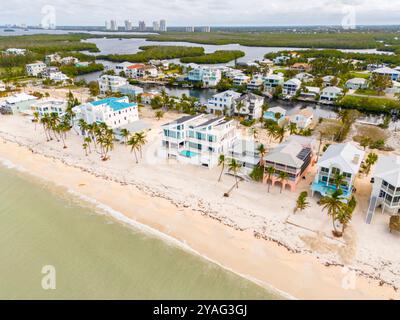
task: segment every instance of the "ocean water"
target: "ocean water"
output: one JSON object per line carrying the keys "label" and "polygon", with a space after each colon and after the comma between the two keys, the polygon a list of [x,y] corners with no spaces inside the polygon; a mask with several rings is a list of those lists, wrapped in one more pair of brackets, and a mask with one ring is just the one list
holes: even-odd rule
{"label": "ocean water", "polygon": [[[73,196],[67,191],[14,169],[7,168],[0,165],[0,299],[274,299],[279,297],[263,288],[198,256],[165,241],[155,236],[122,224],[92,205]],[[51,266],[51,274],[42,273],[44,266]],[[56,289],[43,289],[43,282],[49,284]],[[50,277],[52,281],[48,282],[42,280]]]}

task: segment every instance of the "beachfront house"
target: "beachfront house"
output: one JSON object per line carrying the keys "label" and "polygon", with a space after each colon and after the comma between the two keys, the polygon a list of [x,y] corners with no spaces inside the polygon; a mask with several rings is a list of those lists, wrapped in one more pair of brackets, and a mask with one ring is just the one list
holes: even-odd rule
{"label": "beachfront house", "polygon": [[284,82],[284,77],[281,75],[275,74],[271,74],[265,77],[264,78],[264,90],[267,92],[273,92],[277,86],[282,86]]}
{"label": "beachfront house", "polygon": [[158,76],[158,70],[155,66],[151,65],[139,64],[131,64],[129,65],[125,65],[126,71],[124,71],[127,77],[135,79],[141,78],[145,78],[149,77],[154,78]]}
{"label": "beachfront house", "polygon": [[339,174],[344,177],[344,184],[340,188],[343,192],[343,196],[348,199],[351,195],[353,190],[354,181],[359,170],[365,154],[363,150],[359,149],[354,145],[349,142],[347,143],[335,144],[329,146],[317,163],[317,173],[311,188],[313,196],[316,192],[323,196],[329,195],[337,189],[334,178]]}
{"label": "beachfront house", "polygon": [[65,81],[69,80],[68,76],[61,72],[51,72],[49,75],[48,79],[49,79],[55,82],[65,82]]}
{"label": "beachfront house", "polygon": [[7,97],[3,104],[1,108],[1,112],[7,114],[14,114],[23,113],[31,108],[32,104],[37,100],[37,97],[23,93],[19,93],[14,95]]}
{"label": "beachfront house", "polygon": [[286,114],[286,110],[281,107],[280,108],[279,106],[270,108],[265,112],[264,113],[263,118],[266,120],[277,122],[279,124],[280,124],[285,120]]}
{"label": "beachfront house", "polygon": [[376,208],[381,207],[382,212],[386,211],[390,214],[400,214],[400,156],[396,155],[380,155],[377,163],[373,171],[372,178],[373,183],[369,208],[367,214],[367,223],[371,223]]}
{"label": "beachfront house", "polygon": [[290,116],[290,123],[292,123],[296,124],[296,127],[300,129],[305,129],[311,125],[313,121],[313,110],[310,106],[306,108],[302,109],[295,113]]}
{"label": "beachfront house", "polygon": [[234,114],[236,105],[236,101],[241,95],[241,94],[232,90],[228,90],[223,92],[216,94],[209,99],[207,105],[207,112],[212,114],[232,116]]}
{"label": "beachfront house", "polygon": [[373,74],[381,75],[382,76],[386,76],[390,78],[390,79],[394,81],[398,81],[400,77],[400,71],[387,67],[382,67],[384,68],[379,68],[372,71]]}
{"label": "beachfront house", "polygon": [[258,90],[256,91],[260,91],[262,88],[264,82],[263,77],[262,75],[258,74],[257,74],[252,77],[252,78],[247,84],[247,89],[251,91]]}
{"label": "beachfront house", "polygon": [[211,168],[218,165],[218,159],[220,154],[226,154],[233,144],[236,139],[235,125],[233,120],[228,120],[223,117],[215,117],[211,115],[200,114],[192,116],[185,116],[162,126],[163,134],[162,141],[162,145],[157,154],[163,158],[170,158],[178,160],[181,163],[188,164],[199,165]]}
{"label": "beachfront house", "polygon": [[203,87],[215,87],[220,81],[222,76],[221,75],[221,71],[217,68],[201,66],[195,66],[197,67],[193,69],[188,72],[188,80],[194,82],[201,82],[203,83]]}
{"label": "beachfront house", "polygon": [[264,97],[256,95],[252,93],[248,93],[243,95],[236,99],[235,104],[234,114],[240,116],[245,116],[248,120],[259,119],[262,117],[262,109],[264,102]]}
{"label": "beachfront house", "polygon": [[287,97],[290,97],[295,95],[300,88],[301,86],[301,82],[299,79],[293,78],[291,79],[290,79],[285,82],[284,81],[283,87],[282,94]]}
{"label": "beachfront house", "polygon": [[120,87],[128,84],[127,80],[124,78],[119,76],[107,75],[102,75],[98,80],[100,90],[100,94],[105,94],[108,92],[118,92],[118,88]]}
{"label": "beachfront house", "polygon": [[95,122],[98,123],[106,123],[110,128],[114,129],[132,122],[139,120],[138,107],[137,103],[129,102],[129,98],[125,96],[126,97],[112,97],[90,102],[74,107],[73,110],[76,115],[75,125],[78,126],[80,118],[90,124]]}
{"label": "beachfront house", "polygon": [[61,116],[64,114],[66,110],[68,105],[67,101],[63,100],[46,100],[42,101],[37,101],[32,104],[31,109],[34,112],[38,112],[40,116],[45,116],[43,115],[47,114],[55,113]]}
{"label": "beachfront house", "polygon": [[[315,149],[316,143],[314,138],[294,135],[292,135],[284,142],[280,144],[269,152],[265,157],[265,168],[271,167],[275,168],[275,172],[270,178],[267,173],[264,176],[264,183],[268,183],[272,185],[283,184],[283,188],[289,188],[293,193],[296,189],[296,186],[312,165],[315,155]],[[279,172],[284,172],[288,174],[288,179],[282,182],[279,178]]]}
{"label": "beachfront house", "polygon": [[156,91],[151,91],[149,92],[145,92],[141,94],[141,101],[143,104],[147,104],[150,105],[152,100],[156,97],[161,95],[161,93]]}
{"label": "beachfront house", "polygon": [[233,79],[233,84],[234,86],[238,86],[247,85],[251,78],[243,74],[238,74],[240,75],[236,75]]}
{"label": "beachfront house", "polygon": [[334,86],[328,86],[330,87],[325,87],[321,92],[320,97],[320,101],[318,102],[325,103],[331,103],[335,101],[340,98],[343,94],[343,90],[341,88]]}
{"label": "beachfront house", "polygon": [[27,64],[25,68],[26,72],[28,75],[29,76],[37,77],[38,76],[47,68],[47,65],[45,63],[38,61],[38,62],[30,64]]}
{"label": "beachfront house", "polygon": [[[116,74],[119,75],[121,74],[121,72],[125,73],[125,75],[128,75],[128,71],[130,67],[135,66],[136,64],[129,62],[123,62],[116,65],[115,65],[114,69]],[[141,64],[139,64],[142,66],[145,66]]]}
{"label": "beachfront house", "polygon": [[368,83],[366,79],[362,78],[352,78],[347,81],[345,85],[347,89],[353,90],[364,89],[368,88]]}
{"label": "beachfront house", "polygon": [[256,142],[252,139],[236,139],[233,144],[229,150],[226,156],[227,160],[232,159],[236,160],[242,167],[243,172],[248,174],[252,171],[254,167],[258,165],[260,161],[260,154],[258,150],[260,143]]}

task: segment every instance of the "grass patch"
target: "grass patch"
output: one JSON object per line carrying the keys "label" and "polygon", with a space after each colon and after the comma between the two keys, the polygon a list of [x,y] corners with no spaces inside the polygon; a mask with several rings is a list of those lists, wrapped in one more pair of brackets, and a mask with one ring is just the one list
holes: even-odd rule
{"label": "grass patch", "polygon": [[182,58],[179,60],[183,63],[188,63],[207,64],[211,64],[226,63],[239,58],[245,56],[245,52],[237,50],[228,51],[222,50],[218,50],[213,53],[207,54],[201,56],[189,57]]}
{"label": "grass patch", "polygon": [[383,98],[363,97],[347,95],[339,101],[338,105],[343,108],[355,109],[359,111],[362,111],[376,113],[388,113],[394,109],[400,109],[400,102],[395,100],[387,99]]}

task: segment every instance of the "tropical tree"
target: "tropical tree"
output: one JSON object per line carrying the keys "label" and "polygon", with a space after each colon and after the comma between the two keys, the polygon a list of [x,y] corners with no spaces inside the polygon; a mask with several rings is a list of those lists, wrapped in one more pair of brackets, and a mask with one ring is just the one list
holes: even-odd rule
{"label": "tropical tree", "polygon": [[285,182],[287,181],[289,176],[287,172],[281,171],[278,174],[278,179],[281,183],[281,186],[280,193],[282,193],[284,186]]}
{"label": "tropical tree", "polygon": [[354,195],[353,195],[346,205],[345,203],[343,209],[338,211],[336,216],[336,220],[342,225],[342,229],[341,234],[337,234],[341,236],[342,236],[347,225],[350,222],[357,203],[355,198]]}
{"label": "tropical tree", "polygon": [[228,171],[233,173],[234,174],[236,183],[235,184],[237,189],[239,187],[238,180],[238,173],[241,167],[241,166],[235,159],[231,159],[228,165]]}
{"label": "tropical tree", "polygon": [[90,154],[91,152],[91,148],[90,143],[92,142],[92,138],[89,136],[88,136],[84,138],[84,143],[86,144],[89,151]]}
{"label": "tropical tree", "polygon": [[124,128],[120,130],[120,134],[121,136],[124,140],[124,144],[127,144],[127,140],[128,140],[130,133],[128,129]]}
{"label": "tropical tree", "polygon": [[307,198],[308,194],[307,191],[302,191],[304,192],[301,192],[296,202],[295,213],[298,209],[299,210],[303,211],[304,210],[309,206],[309,201],[308,203]]}
{"label": "tropical tree", "polygon": [[162,110],[159,110],[155,112],[155,116],[157,120],[160,120],[162,117],[163,119],[164,113]]}
{"label": "tropical tree", "polygon": [[219,157],[218,162],[218,166],[221,166],[221,170],[218,180],[219,183],[221,181],[223,172],[225,168],[225,163],[226,161],[225,156],[224,154],[220,154]]}
{"label": "tropical tree", "polygon": [[257,148],[258,153],[259,151],[260,159],[260,166],[264,167],[265,163],[264,158],[266,154],[267,151],[263,144],[260,144]]}
{"label": "tropical tree", "polygon": [[33,114],[33,121],[35,124],[35,132],[36,130],[37,122],[38,124],[40,120],[40,116],[39,112],[35,111]]}
{"label": "tropical tree", "polygon": [[88,156],[88,143],[84,142],[82,145],[83,148],[85,152],[85,156]]}
{"label": "tropical tree", "polygon": [[275,125],[273,126],[271,125],[266,127],[268,137],[270,138],[270,143],[273,138],[274,140],[276,136],[276,132],[277,126]]}
{"label": "tropical tree", "polygon": [[131,152],[133,152],[135,156],[136,162],[137,163],[139,163],[138,156],[136,151],[137,151],[139,147],[139,143],[136,136],[134,135],[133,135],[128,139],[127,144],[131,146]]}
{"label": "tropical tree", "polygon": [[296,123],[291,122],[289,125],[290,136],[291,135],[296,134],[297,132],[297,127]]}
{"label": "tropical tree", "polygon": [[[273,175],[274,175],[276,171],[274,167],[270,166],[268,166],[265,170],[265,171],[267,174],[267,178],[268,188],[267,192],[269,193],[270,191],[270,187],[272,183],[272,180],[271,179]],[[271,182],[271,183],[269,182],[270,180]]]}
{"label": "tropical tree", "polygon": [[378,159],[378,155],[375,153],[371,153],[369,154],[368,155],[366,161],[365,159],[364,170],[365,174],[368,175],[370,171],[372,166],[376,163]]}
{"label": "tropical tree", "polygon": [[333,182],[336,187],[336,189],[340,189],[342,185],[346,183],[346,180],[344,175],[338,172],[334,174],[332,178]]}
{"label": "tropical tree", "polygon": [[323,210],[327,210],[328,215],[332,218],[332,222],[334,231],[334,235],[337,236],[339,233],[336,227],[335,221],[336,221],[339,212],[345,210],[345,203],[341,200],[343,200],[342,194],[343,196],[343,192],[341,189],[337,189],[330,195],[322,197],[319,202],[320,204],[323,208]]}
{"label": "tropical tree", "polygon": [[134,134],[135,138],[136,138],[137,142],[138,149],[140,153],[140,157],[142,158],[143,154],[142,155],[142,150],[143,146],[147,143],[146,136],[147,135],[143,132],[138,132]]}
{"label": "tropical tree", "polygon": [[275,130],[275,135],[274,133],[275,140],[276,138],[279,142],[280,143],[282,142],[285,136],[286,132],[286,128],[285,126],[279,127],[281,126],[277,126]]}

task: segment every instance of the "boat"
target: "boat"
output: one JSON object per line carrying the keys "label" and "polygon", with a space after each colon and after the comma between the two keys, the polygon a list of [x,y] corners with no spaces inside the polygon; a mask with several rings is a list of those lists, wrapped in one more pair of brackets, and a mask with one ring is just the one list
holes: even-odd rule
{"label": "boat", "polygon": [[4,32],[15,32],[15,30],[13,29],[6,28],[8,29],[4,29]]}

